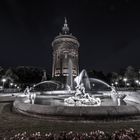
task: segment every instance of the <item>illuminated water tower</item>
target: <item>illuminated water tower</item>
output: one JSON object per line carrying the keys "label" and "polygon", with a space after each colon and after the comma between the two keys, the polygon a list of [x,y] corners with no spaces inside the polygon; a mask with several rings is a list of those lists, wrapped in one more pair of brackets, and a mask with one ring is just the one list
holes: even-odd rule
{"label": "illuminated water tower", "polygon": [[70,72],[73,77],[77,76],[79,72],[78,57],[78,50],[80,45],[76,37],[75,37],[69,32],[69,28],[67,23],[67,19],[65,17],[64,27],[63,25],[61,33],[57,36],[55,38],[52,43],[53,53],[53,60],[52,73],[52,77],[61,77],[61,76],[65,77],[69,76]]}

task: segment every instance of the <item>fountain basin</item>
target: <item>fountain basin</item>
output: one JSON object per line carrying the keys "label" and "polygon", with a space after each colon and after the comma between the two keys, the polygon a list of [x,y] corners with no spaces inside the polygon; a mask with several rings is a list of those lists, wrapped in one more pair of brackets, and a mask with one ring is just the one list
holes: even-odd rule
{"label": "fountain basin", "polygon": [[25,98],[24,100],[15,100],[15,102],[13,104],[14,109],[19,112],[30,116],[36,116],[40,117],[43,116],[48,116],[73,117],[91,117],[89,118],[101,116],[105,117],[122,116],[129,116],[140,115],[140,106],[139,104],[126,106],[95,106],[97,107],[89,106],[66,106],[44,105],[36,104],[24,103],[26,102]]}

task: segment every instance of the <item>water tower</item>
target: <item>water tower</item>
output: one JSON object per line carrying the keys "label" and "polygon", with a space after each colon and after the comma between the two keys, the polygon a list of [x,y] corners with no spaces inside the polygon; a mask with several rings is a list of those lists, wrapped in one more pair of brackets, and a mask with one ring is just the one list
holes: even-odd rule
{"label": "water tower", "polygon": [[72,77],[76,77],[77,76],[79,72],[78,57],[78,53],[79,45],[80,45],[76,37],[75,37],[69,32],[69,28],[67,23],[67,19],[65,17],[64,27],[63,25],[61,33],[57,36],[55,38],[52,43],[53,53],[53,60],[52,73],[52,77],[69,77],[71,75]]}

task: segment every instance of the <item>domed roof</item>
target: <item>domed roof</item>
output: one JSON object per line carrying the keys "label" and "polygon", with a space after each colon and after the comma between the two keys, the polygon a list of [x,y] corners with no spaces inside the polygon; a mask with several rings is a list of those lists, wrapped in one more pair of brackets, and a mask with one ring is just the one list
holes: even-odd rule
{"label": "domed roof", "polygon": [[70,30],[67,23],[67,19],[65,17],[63,28],[62,26],[62,30],[59,35],[55,37],[54,42],[53,40],[52,45],[54,48],[55,44],[62,42],[66,42],[64,43],[71,42],[73,43],[76,44],[75,46],[79,47],[80,45],[76,37],[74,36],[69,32]]}
{"label": "domed roof", "polygon": [[69,38],[77,40],[77,38],[76,37],[71,34],[73,33],[70,33],[70,31],[67,21],[66,17],[65,16],[64,23],[64,24],[61,31],[58,36],[55,37],[55,39],[62,38]]}

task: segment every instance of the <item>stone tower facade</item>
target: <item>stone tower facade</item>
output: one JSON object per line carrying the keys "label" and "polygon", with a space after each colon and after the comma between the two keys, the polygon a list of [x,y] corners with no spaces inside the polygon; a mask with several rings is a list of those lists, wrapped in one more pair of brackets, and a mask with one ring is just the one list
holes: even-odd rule
{"label": "stone tower facade", "polygon": [[53,60],[52,73],[52,77],[58,77],[62,76],[66,77],[69,76],[70,70],[73,77],[77,76],[79,72],[78,57],[78,53],[79,45],[80,45],[76,37],[73,36],[69,31],[69,29],[66,18],[65,17],[65,22],[61,32],[58,36],[56,36],[52,43],[53,53]]}

